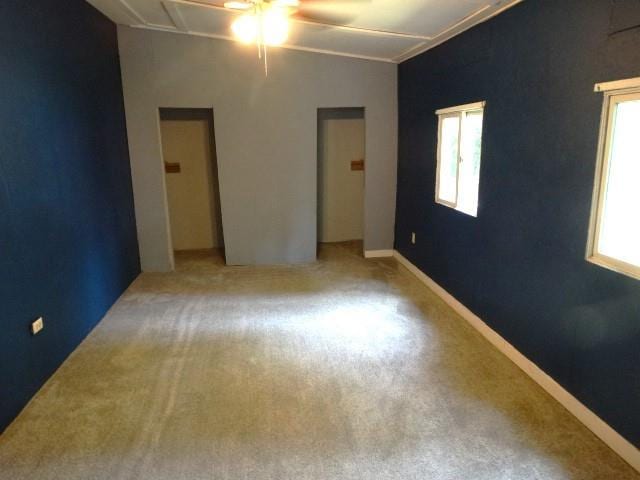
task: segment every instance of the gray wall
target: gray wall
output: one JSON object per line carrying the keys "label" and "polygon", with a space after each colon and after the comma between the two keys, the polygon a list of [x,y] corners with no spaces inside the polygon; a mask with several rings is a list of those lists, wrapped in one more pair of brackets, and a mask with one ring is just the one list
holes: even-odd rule
{"label": "gray wall", "polygon": [[393,247],[397,150],[397,70],[396,65],[274,48],[269,53],[270,75],[266,79],[254,49],[220,40],[119,27],[119,40],[138,232],[142,266],[145,271],[161,271],[173,269],[158,122],[158,107],[214,108],[223,223],[227,262],[232,264],[296,263],[314,261],[316,252],[317,172],[317,109],[321,107],[366,107],[365,246],[366,250],[389,249]]}

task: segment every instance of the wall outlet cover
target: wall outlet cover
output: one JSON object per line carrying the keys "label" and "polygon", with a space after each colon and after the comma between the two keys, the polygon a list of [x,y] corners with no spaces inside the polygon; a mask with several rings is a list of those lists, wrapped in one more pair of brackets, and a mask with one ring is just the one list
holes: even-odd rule
{"label": "wall outlet cover", "polygon": [[39,333],[44,327],[43,317],[40,317],[31,323],[31,331],[32,335],[35,335]]}

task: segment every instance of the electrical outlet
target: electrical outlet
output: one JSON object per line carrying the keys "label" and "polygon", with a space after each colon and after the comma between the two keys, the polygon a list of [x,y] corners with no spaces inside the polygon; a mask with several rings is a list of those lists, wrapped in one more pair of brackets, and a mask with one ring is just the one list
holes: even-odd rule
{"label": "electrical outlet", "polygon": [[31,331],[32,335],[35,335],[39,333],[44,327],[43,317],[40,317],[31,323]]}
{"label": "electrical outlet", "polygon": [[416,243],[416,236],[415,232],[412,232],[411,235],[411,244],[415,245]]}

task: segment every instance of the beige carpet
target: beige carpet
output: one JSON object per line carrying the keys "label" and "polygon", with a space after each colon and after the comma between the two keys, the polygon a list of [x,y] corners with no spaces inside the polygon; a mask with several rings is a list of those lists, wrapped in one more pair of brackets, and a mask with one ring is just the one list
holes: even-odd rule
{"label": "beige carpet", "polygon": [[0,438],[0,480],[180,479],[300,479],[488,480],[507,479],[640,479],[633,471],[394,260],[363,260],[351,244],[323,247],[318,264],[295,267],[224,267],[220,259],[206,254],[180,255],[178,272],[171,274],[143,274]]}

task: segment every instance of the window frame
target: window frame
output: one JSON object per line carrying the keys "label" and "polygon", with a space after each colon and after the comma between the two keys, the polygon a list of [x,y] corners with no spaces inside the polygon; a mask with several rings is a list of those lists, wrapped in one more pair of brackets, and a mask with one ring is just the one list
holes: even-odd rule
{"label": "window frame", "polygon": [[[481,112],[483,116],[483,125],[484,123],[484,110],[486,105],[486,101],[472,103],[453,107],[440,109],[435,112],[438,118],[438,129],[436,159],[436,173],[435,202],[453,209],[466,215],[477,218],[477,212],[472,214],[458,208],[458,202],[460,191],[460,165],[463,160],[462,149],[461,151],[462,143],[464,118],[467,113]],[[441,198],[440,193],[440,174],[442,166],[441,156],[442,152],[442,134],[444,119],[458,117],[458,155],[456,173],[455,200],[454,202]]]}
{"label": "window frame", "polygon": [[612,143],[612,139],[615,128],[614,116],[617,110],[617,105],[626,101],[640,100],[640,78],[599,84],[594,87],[596,92],[604,92],[604,98],[601,116],[594,184],[591,208],[590,221],[586,255],[586,260],[599,266],[636,279],[640,280],[640,267],[602,253],[598,250],[602,224],[604,207],[609,177]]}

